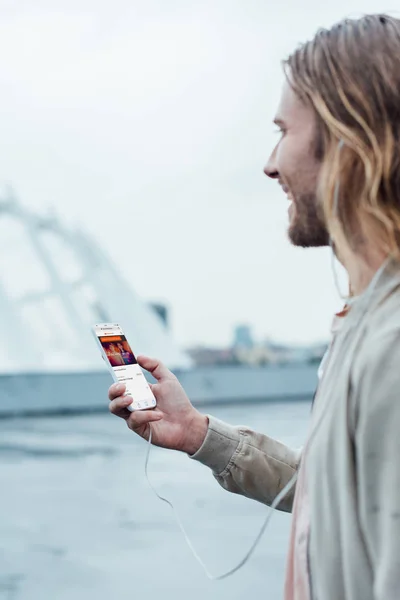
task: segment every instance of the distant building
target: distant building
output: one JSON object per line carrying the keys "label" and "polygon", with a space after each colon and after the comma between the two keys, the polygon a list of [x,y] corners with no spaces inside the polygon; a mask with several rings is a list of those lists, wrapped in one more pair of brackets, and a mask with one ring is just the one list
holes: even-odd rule
{"label": "distant building", "polygon": [[237,325],[234,330],[234,336],[233,347],[237,349],[250,349],[254,347],[254,342],[250,327],[247,325]]}
{"label": "distant building", "polygon": [[187,350],[187,353],[197,366],[216,366],[237,365],[241,363],[233,349],[226,348],[218,348],[195,347]]}
{"label": "distant building", "polygon": [[242,325],[235,328],[235,334],[234,345],[230,348],[214,348],[199,346],[186,350],[190,357],[197,366],[203,366],[244,365],[258,367],[270,364],[317,364],[321,361],[326,349],[326,344],[317,344],[300,346],[280,344],[269,340],[259,343],[254,343],[251,333],[250,328]]}
{"label": "distant building", "polygon": [[277,362],[276,357],[269,349],[264,346],[257,344],[250,348],[239,347],[235,349],[235,354],[240,363],[252,366],[261,366]]}
{"label": "distant building", "polygon": [[318,363],[322,358],[327,348],[327,344],[295,345],[287,345],[276,343],[271,341],[267,341],[263,344],[274,355],[277,362],[284,363]]}

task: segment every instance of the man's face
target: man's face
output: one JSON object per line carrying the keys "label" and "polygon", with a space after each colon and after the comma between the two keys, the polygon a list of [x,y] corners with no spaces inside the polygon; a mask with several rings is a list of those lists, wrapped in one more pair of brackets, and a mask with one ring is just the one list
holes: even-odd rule
{"label": "man's face", "polygon": [[316,148],[316,123],[313,111],[299,99],[289,84],[285,83],[276,117],[274,121],[280,130],[280,138],[272,153],[264,170],[265,174],[278,181],[290,201],[288,234],[291,241],[295,246],[310,247],[325,246],[329,244],[329,235],[324,224],[320,209],[317,204],[317,181],[321,163],[317,157]]}

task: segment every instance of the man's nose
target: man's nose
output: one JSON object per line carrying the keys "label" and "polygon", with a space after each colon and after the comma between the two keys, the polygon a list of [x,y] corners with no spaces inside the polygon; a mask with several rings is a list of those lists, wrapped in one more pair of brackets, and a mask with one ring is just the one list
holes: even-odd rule
{"label": "man's nose", "polygon": [[276,149],[275,147],[269,158],[264,168],[264,173],[269,177],[272,179],[278,179],[279,177],[279,172],[276,163]]}

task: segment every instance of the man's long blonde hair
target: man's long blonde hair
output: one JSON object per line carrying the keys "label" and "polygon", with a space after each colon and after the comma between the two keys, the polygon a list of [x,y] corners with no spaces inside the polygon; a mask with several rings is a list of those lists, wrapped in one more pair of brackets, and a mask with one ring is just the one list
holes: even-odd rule
{"label": "man's long blonde hair", "polygon": [[[333,239],[340,233],[353,250],[367,240],[379,245],[380,251],[400,257],[400,20],[386,15],[370,15],[357,19],[346,19],[328,30],[320,30],[312,40],[302,45],[284,63],[290,83],[302,99],[311,104],[316,113],[318,130],[317,150],[322,160],[318,194],[329,233]],[[335,189],[339,181],[340,191],[335,202]]]}

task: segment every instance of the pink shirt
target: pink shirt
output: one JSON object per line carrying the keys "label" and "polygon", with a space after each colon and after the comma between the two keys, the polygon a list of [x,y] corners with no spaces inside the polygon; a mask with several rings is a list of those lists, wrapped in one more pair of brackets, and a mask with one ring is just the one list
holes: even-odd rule
{"label": "pink shirt", "polygon": [[[289,547],[284,595],[285,600],[310,600],[309,572],[308,567],[308,542],[310,521],[309,514],[309,501],[307,492],[305,466],[303,461],[299,471],[293,508],[292,526]],[[304,460],[304,449],[303,456],[302,460]]]}
{"label": "pink shirt", "polygon": [[[311,600],[309,565],[308,560],[308,543],[310,527],[310,510],[309,499],[307,491],[307,443],[302,452],[302,458],[296,485],[296,489],[292,513],[292,525],[289,546],[284,594],[284,600]],[[342,318],[347,314],[349,307],[345,307],[341,312],[335,315],[332,326],[332,332],[333,336],[336,334],[342,322]],[[329,352],[329,348],[322,361],[318,376],[322,377],[324,364]]]}

